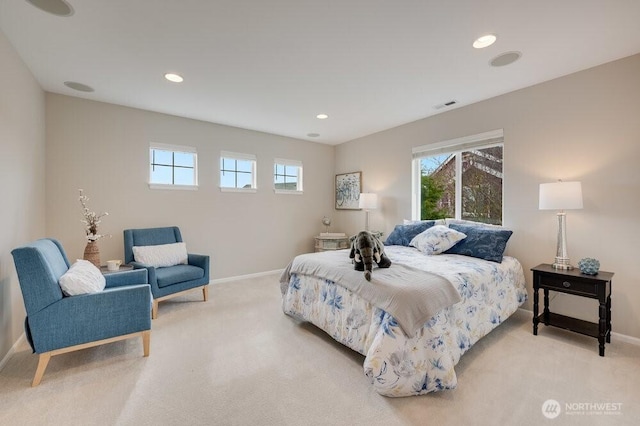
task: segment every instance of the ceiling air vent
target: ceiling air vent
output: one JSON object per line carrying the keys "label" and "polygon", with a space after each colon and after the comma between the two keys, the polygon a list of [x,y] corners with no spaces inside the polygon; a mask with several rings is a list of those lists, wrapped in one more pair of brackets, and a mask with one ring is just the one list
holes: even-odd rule
{"label": "ceiling air vent", "polygon": [[446,108],[454,105],[458,102],[454,100],[452,100],[442,104],[436,105],[434,108],[439,110],[440,109]]}

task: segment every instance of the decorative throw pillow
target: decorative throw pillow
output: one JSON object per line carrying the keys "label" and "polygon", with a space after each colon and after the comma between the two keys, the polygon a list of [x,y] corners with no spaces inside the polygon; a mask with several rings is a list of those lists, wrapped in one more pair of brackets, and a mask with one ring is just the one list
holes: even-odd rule
{"label": "decorative throw pillow", "polygon": [[385,245],[394,245],[409,246],[409,244],[414,237],[434,225],[435,221],[422,221],[414,224],[400,225],[396,225],[394,229],[383,244]]}
{"label": "decorative throw pillow", "polygon": [[64,294],[68,296],[73,296],[83,294],[100,292],[105,289],[106,282],[105,278],[98,268],[92,263],[86,260],[79,259],[59,278],[59,284]]}
{"label": "decorative throw pillow", "polygon": [[423,222],[434,222],[434,225],[445,225],[445,219],[440,219],[432,220],[434,219],[428,220],[414,220],[404,219],[403,221],[403,225],[415,224]]}
{"label": "decorative throw pillow", "polygon": [[149,266],[160,267],[165,267],[188,263],[188,256],[185,242],[179,242],[181,243],[176,243],[160,245],[144,246],[132,246],[133,252],[134,260]]}
{"label": "decorative throw pillow", "polygon": [[509,239],[513,232],[504,228],[480,226],[457,224],[450,224],[449,227],[460,232],[464,233],[467,237],[459,242],[450,249],[445,252],[445,254],[457,254],[464,255],[501,263],[506,246]]}
{"label": "decorative throw pillow", "polygon": [[457,243],[467,237],[465,234],[456,230],[443,225],[436,225],[417,235],[412,239],[409,245],[415,247],[426,255],[435,255],[440,254],[451,248]]}

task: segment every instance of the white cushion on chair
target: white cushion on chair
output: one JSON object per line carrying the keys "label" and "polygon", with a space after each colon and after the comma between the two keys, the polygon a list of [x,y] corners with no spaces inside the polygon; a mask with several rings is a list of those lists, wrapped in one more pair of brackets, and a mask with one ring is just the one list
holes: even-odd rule
{"label": "white cushion on chair", "polygon": [[59,284],[64,294],[68,296],[100,292],[104,290],[106,283],[105,278],[98,268],[92,263],[86,260],[79,259],[70,267],[68,271],[61,276],[59,280]]}
{"label": "white cushion on chair", "polygon": [[160,245],[144,246],[133,246],[132,248],[135,261],[151,266],[158,267],[165,267],[188,263],[188,256],[185,242],[179,242],[181,243],[176,243]]}

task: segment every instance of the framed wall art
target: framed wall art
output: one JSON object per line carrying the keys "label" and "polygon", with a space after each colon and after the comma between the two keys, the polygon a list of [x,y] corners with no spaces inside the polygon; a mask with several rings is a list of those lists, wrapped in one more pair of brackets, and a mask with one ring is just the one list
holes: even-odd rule
{"label": "framed wall art", "polygon": [[362,186],[362,172],[350,172],[352,173],[337,174],[335,180],[335,209],[346,209],[359,210],[359,199]]}

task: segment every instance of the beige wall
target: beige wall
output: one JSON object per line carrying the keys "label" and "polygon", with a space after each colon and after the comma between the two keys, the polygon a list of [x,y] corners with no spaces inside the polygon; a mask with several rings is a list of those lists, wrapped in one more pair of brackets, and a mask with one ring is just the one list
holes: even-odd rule
{"label": "beige wall", "polygon": [[2,32],[0,32],[0,61],[2,72],[0,83],[0,267],[0,361],[4,358],[23,331],[25,311],[11,253],[12,249],[31,240],[43,237],[45,228],[45,160],[45,96],[40,87]]}
{"label": "beige wall", "polygon": [[[613,331],[640,339],[640,275],[637,270],[639,251],[637,246],[640,234],[640,54],[627,58],[362,138],[338,146],[336,152],[336,173],[362,170],[364,190],[378,192],[383,208],[371,213],[372,228],[390,232],[394,225],[411,216],[411,147],[504,128],[504,223],[515,231],[508,247],[508,253],[521,259],[532,298],[530,268],[540,263],[551,263],[555,254],[557,223],[554,212],[538,210],[538,184],[558,179],[583,181],[584,210],[568,211],[568,251],[573,263],[584,257],[599,258],[603,270],[615,272],[613,283]],[[597,305],[595,301],[559,294],[551,303],[552,310],[590,320],[597,319]],[[352,234],[364,225],[364,212],[342,211],[336,215],[337,226]]]}
{"label": "beige wall", "polygon": [[[180,227],[189,252],[211,254],[212,279],[255,273],[283,268],[294,255],[313,250],[313,236],[322,230],[321,218],[332,211],[334,147],[257,132],[108,104],[48,93],[46,99],[47,148],[46,223],[47,234],[60,239],[71,258],[81,257],[86,243],[77,189],[82,188],[89,197],[89,206],[92,210],[108,212],[99,229],[101,233],[111,233],[113,238],[100,240],[101,259],[123,259],[123,229],[175,225]],[[196,191],[174,190],[153,190],[148,187],[149,147],[150,142],[197,147],[200,188]],[[258,160],[258,193],[222,193],[218,187],[219,154],[221,150],[255,154]],[[302,160],[304,168],[304,195],[274,194],[272,180],[274,158]]]}

